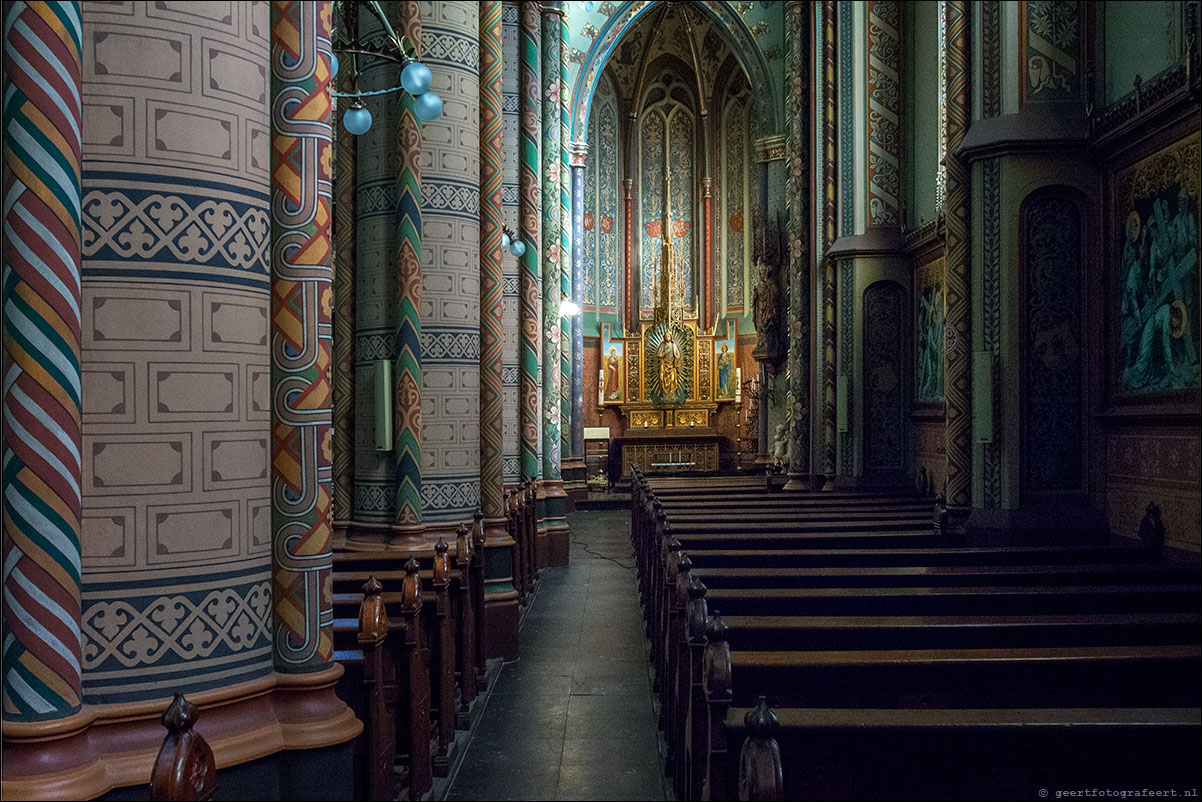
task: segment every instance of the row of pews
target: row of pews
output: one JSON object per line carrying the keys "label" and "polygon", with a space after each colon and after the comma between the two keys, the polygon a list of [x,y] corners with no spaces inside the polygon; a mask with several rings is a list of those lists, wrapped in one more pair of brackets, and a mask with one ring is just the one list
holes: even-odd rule
{"label": "row of pews", "polygon": [[[482,513],[477,512],[472,523],[459,524],[453,548],[443,537],[428,552],[340,551],[333,556],[334,657],[346,668],[336,691],[364,723],[364,731],[355,744],[355,798],[368,800],[423,799],[429,796],[435,776],[446,776],[457,755],[456,730],[470,730],[487,681],[484,629],[484,530]],[[533,482],[506,490],[505,501],[508,534],[514,539],[514,584],[524,605],[531,596],[537,574],[535,561],[536,503]]]}
{"label": "row of pews", "polygon": [[796,493],[770,489],[761,477],[649,478],[635,471],[632,483],[632,535],[670,773],[678,799],[1010,799],[1084,788],[1192,788],[1202,747],[1199,676],[1202,669],[1202,592],[1199,563],[1162,558],[1163,527],[1153,506],[1141,529],[1144,542],[975,548],[951,533],[940,501],[880,493]]}

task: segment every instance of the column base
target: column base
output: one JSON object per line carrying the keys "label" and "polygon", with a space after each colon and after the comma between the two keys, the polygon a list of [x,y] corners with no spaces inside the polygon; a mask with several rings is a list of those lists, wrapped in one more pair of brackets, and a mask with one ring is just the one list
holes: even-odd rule
{"label": "column base", "polygon": [[553,479],[540,482],[539,489],[540,508],[539,537],[536,565],[540,568],[550,566],[561,566],[568,564],[568,546],[570,538],[570,529],[565,517],[567,497],[562,480]]}
{"label": "column base", "polygon": [[809,491],[809,484],[808,477],[804,474],[798,473],[790,473],[782,490],[791,491]]}
{"label": "column base", "polygon": [[[31,723],[3,721],[4,757],[0,794],[5,798],[39,800],[91,799],[120,787],[148,785],[151,769],[166,733],[160,719],[170,697],[129,704],[86,705],[81,712],[64,719]],[[229,687],[194,693],[187,698],[201,709],[197,727],[211,747],[219,770],[290,750],[314,749],[347,743],[361,733],[363,725],[335,693],[335,684],[345,669],[336,663],[316,673],[289,675],[277,673]]]}
{"label": "column base", "polygon": [[519,655],[519,630],[520,614],[517,590],[497,592],[489,592],[486,585],[484,608],[485,646],[485,658],[490,659],[495,658],[512,659]]}

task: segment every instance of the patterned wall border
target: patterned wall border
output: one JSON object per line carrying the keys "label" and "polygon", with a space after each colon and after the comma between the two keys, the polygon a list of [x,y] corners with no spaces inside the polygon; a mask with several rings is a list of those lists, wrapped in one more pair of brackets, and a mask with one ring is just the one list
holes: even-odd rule
{"label": "patterned wall border", "polygon": [[[1000,159],[993,158],[984,160],[982,189],[984,209],[982,223],[982,326],[984,351],[989,352],[996,365],[1001,359],[1001,243],[1002,237]],[[995,424],[999,419],[1001,394],[995,386],[990,393],[993,400],[992,414],[995,425],[990,442],[983,444],[983,476],[984,508],[997,508],[1001,507],[1001,428]]]}

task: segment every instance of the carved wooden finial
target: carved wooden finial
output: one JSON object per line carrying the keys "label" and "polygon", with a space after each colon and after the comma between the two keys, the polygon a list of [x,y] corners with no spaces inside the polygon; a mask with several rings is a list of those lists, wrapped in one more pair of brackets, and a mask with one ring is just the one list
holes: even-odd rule
{"label": "carved wooden finial", "polygon": [[686,611],[686,622],[689,641],[695,644],[703,644],[705,640],[708,617],[706,598],[707,587],[696,574],[690,574],[688,581],[688,592],[689,600]]}
{"label": "carved wooden finial", "polygon": [[707,698],[711,700],[731,698],[732,692],[731,676],[732,672],[730,649],[727,641],[728,629],[719,611],[715,610],[706,627],[706,644],[704,654],[704,684]]}
{"label": "carved wooden finial", "polygon": [[418,562],[411,556],[404,566],[406,574],[402,586],[402,608],[407,611],[412,611],[420,608],[422,600],[422,588]]}
{"label": "carved wooden finial", "polygon": [[151,800],[181,800],[191,802],[211,799],[217,789],[216,765],[212,751],[203,737],[192,729],[199,715],[198,709],[181,694],[176,692],[173,700],[163,713],[161,720],[168,732],[152,768],[150,787]]}
{"label": "carved wooden finial", "polygon": [[471,537],[473,552],[480,552],[484,547],[486,539],[483,512],[478,510],[473,522],[473,528]]}
{"label": "carved wooden finial", "polygon": [[448,556],[449,547],[444,537],[440,536],[435,546],[435,556],[433,566],[433,583],[435,587],[441,587],[447,585],[450,581],[450,564]]}
{"label": "carved wooden finial", "polygon": [[933,513],[933,524],[936,532],[941,534],[948,532],[949,515],[944,494],[940,493],[935,498]]}
{"label": "carved wooden finial", "polygon": [[1141,522],[1138,533],[1142,544],[1154,554],[1159,554],[1165,543],[1166,529],[1163,523],[1159,506],[1152,502],[1147,506],[1145,516]]}
{"label": "carved wooden finial", "polygon": [[472,544],[470,534],[470,529],[468,523],[460,523],[457,528],[456,533],[456,562],[460,565],[465,565],[470,562],[472,549]]}
{"label": "carved wooden finial", "polygon": [[777,802],[783,799],[783,775],[778,743],[774,737],[780,726],[777,717],[767,705],[765,696],[759,696],[755,706],[743,717],[747,735],[740,753],[739,786],[739,798],[769,802]]}
{"label": "carved wooden finial", "polygon": [[377,645],[383,642],[387,635],[389,625],[386,611],[382,596],[383,589],[381,584],[373,575],[363,585],[364,598],[360,608],[358,642],[365,645]]}

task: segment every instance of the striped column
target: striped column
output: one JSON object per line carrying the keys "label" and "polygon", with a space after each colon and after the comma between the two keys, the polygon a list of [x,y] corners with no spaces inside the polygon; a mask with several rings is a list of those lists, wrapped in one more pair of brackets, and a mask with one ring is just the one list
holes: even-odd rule
{"label": "striped column", "polygon": [[[397,94],[397,134],[396,149],[399,159],[399,170],[397,178],[396,237],[397,256],[394,348],[395,357],[393,415],[394,451],[396,476],[395,523],[403,527],[418,527],[422,520],[422,405],[421,310],[422,290],[421,244],[422,226],[421,193],[421,130],[414,111],[414,99],[407,91]],[[414,47],[416,57],[421,58],[421,6],[416,2],[401,2],[401,32]]]}
{"label": "striped column", "polygon": [[[573,142],[570,158],[571,168],[571,185],[572,273],[573,301],[582,308],[584,303],[584,238],[583,219],[586,151],[583,146]],[[573,444],[573,454],[584,458],[583,423],[583,315],[576,315],[572,322],[572,406],[571,433]]]}
{"label": "striped column", "polygon": [[273,596],[275,665],[278,672],[298,673],[323,669],[332,659],[332,623],[330,527],[331,489],[331,311],[332,303],[331,194],[330,3],[277,0],[272,3],[271,29],[272,197],[272,323],[271,327]]}
{"label": "striped column", "polygon": [[970,63],[968,49],[968,8],[964,0],[948,0],[943,3],[945,38],[945,115],[946,125],[945,268],[946,272],[945,375],[946,410],[945,446],[947,465],[945,496],[950,510],[963,516],[971,506],[971,304],[969,218],[971,207],[971,190],[968,170],[957,154],[969,126]]}
{"label": "striped column", "polygon": [[[561,284],[562,298],[572,298],[579,308],[583,304],[574,297],[574,282],[570,258],[572,229],[571,224],[570,130],[571,116],[569,98],[570,32],[565,12],[559,16],[560,60],[559,71],[560,123],[560,143],[559,192]],[[574,416],[573,403],[578,388],[572,382],[575,361],[572,354],[573,328],[581,318],[579,314],[561,322],[561,458],[582,458],[582,451],[574,450],[572,436]]]}
{"label": "striped column", "polygon": [[901,136],[899,126],[901,98],[900,74],[901,64],[900,24],[901,10],[898,0],[870,0],[867,4],[867,67],[866,71],[868,104],[867,127],[867,152],[866,161],[868,226],[899,225]]}
{"label": "striped column", "polygon": [[788,379],[788,401],[792,415],[793,429],[791,436],[788,489],[806,489],[810,455],[810,339],[809,276],[808,162],[806,149],[808,99],[806,90],[812,83],[805,78],[807,30],[806,4],[795,0],[786,6],[786,25],[788,53],[786,64],[786,143],[787,155],[785,191],[788,215]]}
{"label": "striped column", "polygon": [[[356,157],[356,137],[336,125],[334,184],[334,283],[333,347],[334,361],[332,385],[333,399],[333,491],[332,518],[342,528],[352,519],[353,508],[354,436],[355,406],[354,381],[354,335]],[[352,70],[345,69],[337,78],[340,91],[352,91]],[[350,13],[344,23],[353,35],[357,34],[357,13]],[[344,113],[349,104],[343,100],[339,111]]]}
{"label": "striped column", "polygon": [[480,385],[480,454],[481,508],[486,519],[504,518],[502,473],[503,439],[502,359],[503,353],[502,304],[503,283],[501,239],[502,217],[502,30],[501,26],[502,4],[499,0],[485,0],[480,5],[479,39],[480,47]]}
{"label": "striped column", "polygon": [[524,481],[537,480],[539,473],[539,382],[541,326],[540,314],[541,190],[539,182],[541,123],[540,41],[541,37],[539,4],[533,0],[523,0],[520,4],[519,36],[520,86],[519,235],[527,247],[521,261],[520,284],[520,448],[521,476]]}
{"label": "striped column", "polygon": [[60,719],[81,709],[80,585],[81,433],[80,319],[81,19],[79,2],[15,2],[5,8],[4,154],[3,391],[3,494],[4,528],[3,611],[7,631],[3,647],[3,719],[9,722]]}
{"label": "striped column", "polygon": [[542,18],[542,145],[541,154],[542,196],[542,318],[543,326],[542,381],[543,441],[542,450],[543,478],[546,483],[561,480],[560,386],[561,372],[559,309],[562,297],[560,190],[561,117],[560,78],[560,54],[561,50],[559,13],[563,12],[561,0],[550,0],[543,5],[546,10]]}
{"label": "striped column", "polygon": [[[824,231],[823,251],[830,248],[837,236],[837,169],[836,156],[838,125],[836,114],[836,8],[834,0],[822,0],[822,96],[823,116],[822,139],[823,166],[822,185],[823,211],[821,223]],[[824,444],[823,453],[824,491],[833,490],[836,472],[836,379],[835,374],[836,312],[835,308],[836,274],[834,260],[824,256],[823,315],[823,376],[824,398],[823,416]]]}

